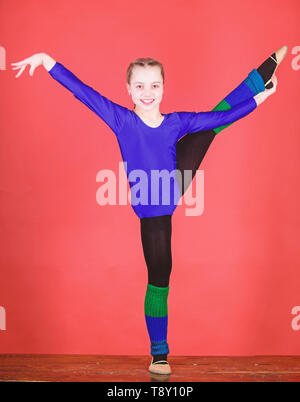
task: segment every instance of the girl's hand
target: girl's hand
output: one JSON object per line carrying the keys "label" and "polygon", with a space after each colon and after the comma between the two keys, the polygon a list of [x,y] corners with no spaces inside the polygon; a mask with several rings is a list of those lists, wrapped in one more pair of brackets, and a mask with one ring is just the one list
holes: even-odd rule
{"label": "girl's hand", "polygon": [[19,69],[21,69],[20,70],[16,76],[17,79],[21,74],[22,74],[25,69],[27,65],[30,65],[29,76],[33,76],[34,71],[38,66],[43,64],[43,60],[44,54],[42,53],[37,53],[30,57],[23,60],[19,62],[13,63],[10,64],[16,66],[11,68],[14,70]]}
{"label": "girl's hand", "polygon": [[273,82],[273,87],[269,89],[265,89],[265,91],[258,93],[254,98],[257,104],[258,105],[263,102],[271,95],[276,92],[277,85],[278,83],[277,78],[274,74],[271,80],[272,84]]}

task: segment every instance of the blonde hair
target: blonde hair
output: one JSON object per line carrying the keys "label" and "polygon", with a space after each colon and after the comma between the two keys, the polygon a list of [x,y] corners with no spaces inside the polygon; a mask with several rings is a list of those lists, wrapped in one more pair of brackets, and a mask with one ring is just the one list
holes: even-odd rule
{"label": "blonde hair", "polygon": [[130,85],[132,74],[133,70],[135,66],[141,66],[145,67],[148,66],[156,66],[160,67],[161,75],[162,75],[163,83],[163,85],[165,80],[164,75],[164,70],[162,65],[158,60],[148,57],[146,58],[139,58],[132,61],[127,69],[127,75],[126,73],[127,83]]}

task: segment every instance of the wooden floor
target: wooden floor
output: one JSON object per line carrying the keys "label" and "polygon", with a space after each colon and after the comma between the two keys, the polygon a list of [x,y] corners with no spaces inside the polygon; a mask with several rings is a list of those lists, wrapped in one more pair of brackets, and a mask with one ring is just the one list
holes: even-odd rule
{"label": "wooden floor", "polygon": [[0,381],[58,381],[85,382],[89,381],[106,382],[150,382],[154,381],[173,382],[214,382],[218,381],[225,382],[300,382],[300,356],[270,356],[232,357],[218,356],[210,357],[172,356],[168,358],[172,371],[171,375],[155,375],[148,372],[148,367],[151,360],[151,356],[131,356],[85,355],[33,355],[1,354],[0,359]]}

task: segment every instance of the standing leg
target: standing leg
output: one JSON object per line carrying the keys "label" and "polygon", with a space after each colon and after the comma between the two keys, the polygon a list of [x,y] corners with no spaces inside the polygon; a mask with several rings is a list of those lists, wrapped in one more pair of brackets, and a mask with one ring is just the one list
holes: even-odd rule
{"label": "standing leg", "polygon": [[[182,178],[182,196],[189,186],[205,155],[209,147],[217,134],[225,128],[234,123],[231,123],[211,130],[201,131],[194,133],[190,133],[181,138],[177,143],[176,148],[177,169],[180,170]],[[239,85],[216,106],[212,111],[227,110],[265,90],[265,86],[264,83],[268,82],[274,73],[276,66],[276,55],[274,52],[269,58],[262,63],[258,69],[254,69],[249,73],[247,78]],[[184,179],[184,170],[192,170],[192,176]]]}
{"label": "standing leg", "polygon": [[140,219],[141,227],[141,237],[144,255],[148,271],[148,281],[145,299],[144,309],[147,328],[151,344],[151,353],[154,362],[161,360],[167,360],[167,354],[169,354],[169,347],[167,341],[168,309],[167,301],[169,290],[169,282],[172,266],[171,243],[171,234],[172,230],[171,223],[171,215],[160,216]]}

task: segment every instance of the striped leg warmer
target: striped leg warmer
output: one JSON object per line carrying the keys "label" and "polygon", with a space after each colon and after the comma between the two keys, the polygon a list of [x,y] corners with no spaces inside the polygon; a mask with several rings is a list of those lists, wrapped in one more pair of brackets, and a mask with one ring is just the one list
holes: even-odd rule
{"label": "striped leg warmer", "polygon": [[167,341],[168,312],[168,307],[167,302],[169,290],[169,286],[167,287],[157,287],[148,283],[146,293],[144,307],[145,316],[148,333],[150,338],[151,346],[151,354],[152,356],[156,355],[169,354],[169,347]]}
{"label": "striped leg warmer", "polygon": [[[221,111],[230,109],[240,103],[248,99],[265,90],[265,85],[263,79],[257,70],[253,69],[248,75],[247,78],[219,103],[212,111]],[[214,129],[212,130],[217,134],[224,129],[234,123],[229,123],[231,124],[224,125]]]}

